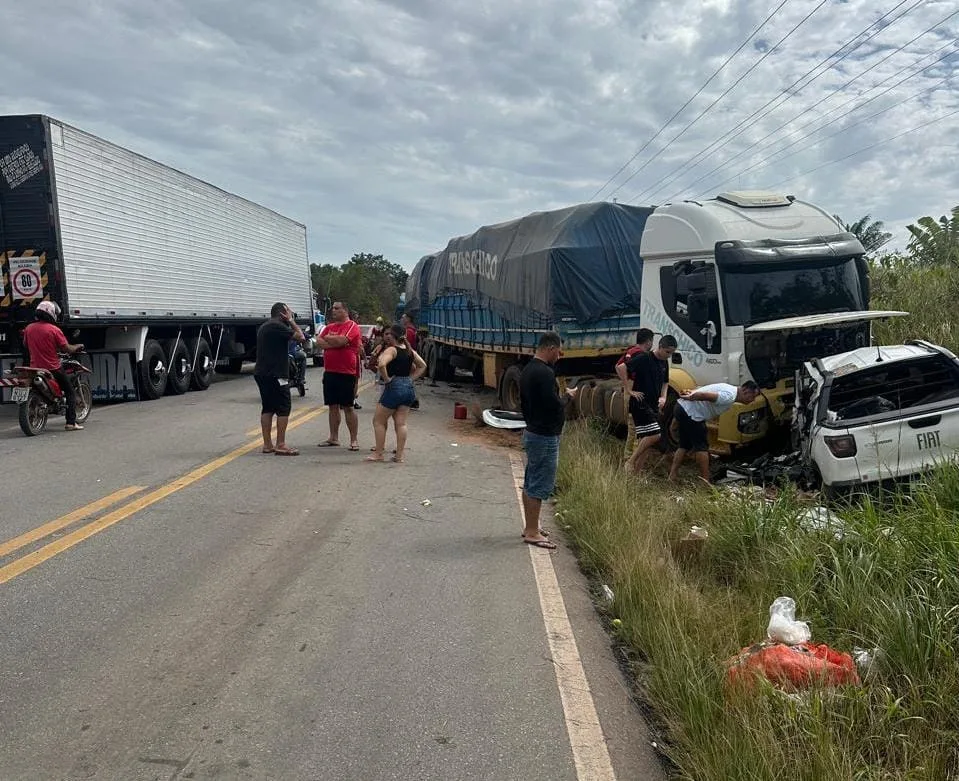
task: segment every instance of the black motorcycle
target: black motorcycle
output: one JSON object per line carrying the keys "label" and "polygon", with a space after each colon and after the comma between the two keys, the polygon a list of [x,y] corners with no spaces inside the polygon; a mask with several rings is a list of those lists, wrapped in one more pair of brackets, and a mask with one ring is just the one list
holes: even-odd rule
{"label": "black motorcycle", "polygon": [[289,373],[288,377],[290,386],[296,388],[300,397],[305,396],[306,388],[305,384],[306,374],[306,359],[299,361],[299,363],[292,353],[289,357]]}

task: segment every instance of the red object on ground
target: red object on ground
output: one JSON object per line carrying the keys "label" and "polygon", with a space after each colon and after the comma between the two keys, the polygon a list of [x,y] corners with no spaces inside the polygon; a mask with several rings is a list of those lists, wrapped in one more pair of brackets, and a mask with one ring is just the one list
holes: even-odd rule
{"label": "red object on ground", "polygon": [[454,419],[463,420],[467,419],[467,413],[468,415],[467,407],[463,404],[457,401],[454,406]]}
{"label": "red object on ground", "polygon": [[727,661],[729,683],[752,688],[757,677],[764,677],[774,684],[787,689],[802,689],[819,686],[859,685],[860,681],[853,659],[849,654],[838,652],[824,644],[805,643],[792,646],[781,644],[760,643],[743,649],[738,655]]}

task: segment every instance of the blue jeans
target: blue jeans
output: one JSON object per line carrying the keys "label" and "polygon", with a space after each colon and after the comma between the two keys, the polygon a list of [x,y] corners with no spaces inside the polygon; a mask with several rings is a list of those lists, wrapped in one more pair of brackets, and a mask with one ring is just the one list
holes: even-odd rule
{"label": "blue jeans", "polygon": [[410,377],[394,377],[385,387],[379,400],[380,404],[388,409],[395,410],[402,406],[410,406],[416,401],[414,386]]}
{"label": "blue jeans", "polygon": [[559,456],[560,436],[546,436],[524,431],[523,438],[523,443],[527,459],[524,478],[524,492],[533,499],[548,500],[554,493]]}

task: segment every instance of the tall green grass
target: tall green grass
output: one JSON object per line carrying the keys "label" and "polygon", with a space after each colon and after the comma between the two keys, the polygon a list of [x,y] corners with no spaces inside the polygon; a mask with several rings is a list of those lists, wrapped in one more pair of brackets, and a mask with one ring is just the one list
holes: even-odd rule
{"label": "tall green grass", "polygon": [[[625,479],[621,467],[621,447],[584,423],[569,425],[561,451],[559,512],[584,565],[615,590],[611,612],[622,620],[621,638],[640,653],[639,681],[665,732],[665,750],[678,778],[700,781],[742,779],[959,779],[959,467],[943,468],[911,497],[891,498],[881,506],[870,502],[840,511],[841,531],[812,529],[800,516],[804,508],[787,492],[771,506],[719,491],[672,488]],[[880,649],[861,686],[788,697],[767,686],[750,695],[732,694],[724,688],[726,658],[764,637],[770,603],[781,594],[794,597],[801,618],[810,621],[814,640],[848,652],[855,646]],[[668,547],[693,525],[705,526],[710,534],[700,557],[683,565],[673,560]]]}
{"label": "tall green grass", "polygon": [[908,311],[910,316],[876,323],[873,332],[880,344],[896,344],[912,338],[919,338],[945,346],[954,352],[959,352],[959,317],[956,309],[959,298],[959,269],[946,267],[920,268],[901,263],[888,263],[884,265],[875,265],[870,269],[871,289],[871,308]]}

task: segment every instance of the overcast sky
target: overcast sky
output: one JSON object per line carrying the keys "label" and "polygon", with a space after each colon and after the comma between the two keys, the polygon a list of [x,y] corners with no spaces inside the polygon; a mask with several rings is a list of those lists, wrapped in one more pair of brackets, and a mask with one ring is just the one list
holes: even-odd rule
{"label": "overcast sky", "polygon": [[[308,225],[311,261],[341,263],[355,252],[381,253],[405,266],[482,225],[588,200],[634,155],[779,5],[781,0],[151,0],[34,0],[2,3],[0,24],[6,44],[0,88],[1,113],[46,113],[275,209]],[[943,215],[959,202],[956,130],[959,112],[958,0],[787,0],[766,25],[686,109],[598,196],[647,204],[750,186],[781,190],[820,204],[851,222],[866,213],[883,220],[904,245],[904,225],[925,214]],[[883,30],[839,62],[837,57],[796,86],[794,82],[891,10]],[[684,128],[754,66],[741,82],[675,141]],[[817,133],[817,128],[875,96],[873,101]],[[738,136],[733,130],[771,100]],[[813,12],[779,48],[772,47]]]}

